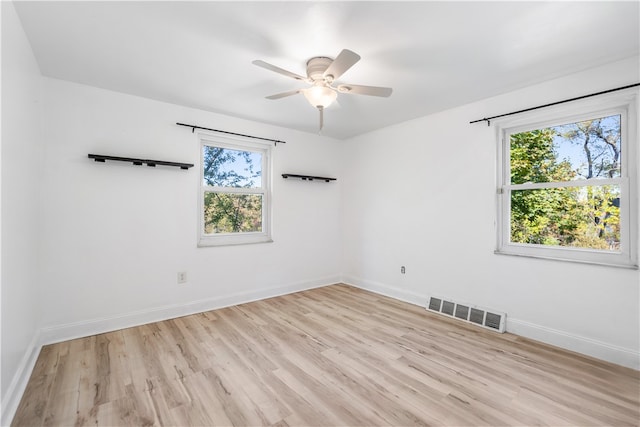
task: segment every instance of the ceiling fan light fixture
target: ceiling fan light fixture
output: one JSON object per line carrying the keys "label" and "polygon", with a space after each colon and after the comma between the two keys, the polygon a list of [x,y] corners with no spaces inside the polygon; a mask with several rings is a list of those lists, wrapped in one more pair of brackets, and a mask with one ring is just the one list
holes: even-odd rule
{"label": "ceiling fan light fixture", "polygon": [[302,91],[305,97],[312,106],[316,108],[326,108],[330,105],[336,100],[337,96],[337,92],[327,86],[321,85],[316,85],[312,87]]}

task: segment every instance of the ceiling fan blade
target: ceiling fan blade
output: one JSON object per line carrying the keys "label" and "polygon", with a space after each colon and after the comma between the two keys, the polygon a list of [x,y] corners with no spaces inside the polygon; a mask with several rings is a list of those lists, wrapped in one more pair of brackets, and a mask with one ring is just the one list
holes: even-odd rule
{"label": "ceiling fan blade", "polygon": [[290,91],[284,92],[272,95],[266,97],[267,99],[274,100],[290,96],[300,93],[300,90],[292,90]]}
{"label": "ceiling fan blade", "polygon": [[363,95],[383,97],[389,97],[392,93],[392,88],[384,87],[366,86],[362,85],[342,84],[337,87],[337,90],[341,93],[346,93]]}
{"label": "ceiling fan blade", "polygon": [[343,49],[340,53],[329,66],[325,71],[324,74],[325,77],[330,75],[333,76],[333,80],[337,79],[356,63],[360,60],[360,56],[354,52],[347,49]]}
{"label": "ceiling fan blade", "polygon": [[261,60],[255,60],[251,62],[255,65],[280,74],[293,78],[297,80],[306,81],[307,78],[286,70],[268,63]]}

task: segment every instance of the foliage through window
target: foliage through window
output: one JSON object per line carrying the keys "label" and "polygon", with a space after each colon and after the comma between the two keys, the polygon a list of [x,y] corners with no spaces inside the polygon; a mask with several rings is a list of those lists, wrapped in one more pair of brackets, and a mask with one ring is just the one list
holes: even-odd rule
{"label": "foliage through window", "polygon": [[201,204],[200,239],[198,243],[202,246],[253,243],[270,241],[269,218],[269,168],[270,146],[244,143],[240,144],[230,140],[214,139],[201,138]]}
{"label": "foliage through window", "polygon": [[632,146],[636,143],[630,136],[629,121],[635,118],[628,105],[595,113],[582,114],[575,119],[551,120],[535,125],[504,128],[501,133],[502,145],[502,157],[500,179],[499,237],[498,252],[618,265],[636,265],[635,239],[637,216],[637,202],[630,192],[635,183],[636,164]]}

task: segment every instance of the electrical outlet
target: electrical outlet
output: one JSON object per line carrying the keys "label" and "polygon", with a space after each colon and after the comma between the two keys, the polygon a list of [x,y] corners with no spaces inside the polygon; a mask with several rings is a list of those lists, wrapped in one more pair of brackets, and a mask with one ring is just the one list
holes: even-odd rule
{"label": "electrical outlet", "polygon": [[177,275],[177,283],[180,284],[185,284],[187,281],[187,272],[178,272]]}
{"label": "electrical outlet", "polygon": [[406,271],[405,266],[401,266],[401,270],[400,268],[401,274],[405,274]]}

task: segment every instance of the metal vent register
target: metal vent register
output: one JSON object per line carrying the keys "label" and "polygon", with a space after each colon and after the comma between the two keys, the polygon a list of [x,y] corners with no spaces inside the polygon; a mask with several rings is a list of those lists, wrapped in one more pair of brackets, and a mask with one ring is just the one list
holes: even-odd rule
{"label": "metal vent register", "polygon": [[471,323],[501,333],[505,332],[506,320],[506,315],[507,314],[467,304],[458,303],[447,299],[433,296],[429,298],[427,308],[430,311]]}

